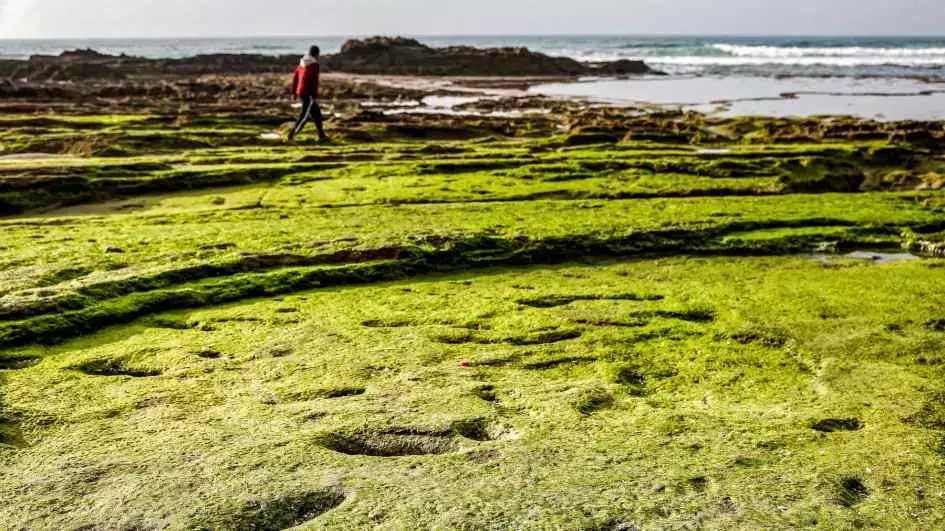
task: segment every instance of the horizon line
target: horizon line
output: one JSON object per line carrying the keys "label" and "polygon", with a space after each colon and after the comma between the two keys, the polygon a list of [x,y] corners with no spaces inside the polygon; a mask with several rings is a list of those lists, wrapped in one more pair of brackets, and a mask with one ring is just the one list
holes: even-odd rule
{"label": "horizon line", "polygon": [[782,38],[862,38],[941,39],[945,38],[945,34],[907,34],[881,33],[869,34],[837,33],[833,34],[827,33],[798,34],[790,33],[753,34],[723,33],[655,33],[472,33],[441,34],[381,33],[362,33],[327,35],[179,35],[136,37],[114,36],[26,37],[0,37],[0,41],[73,41],[84,40],[88,41],[169,40],[263,39],[360,39],[374,37],[399,37],[419,39],[466,38],[602,38]]}

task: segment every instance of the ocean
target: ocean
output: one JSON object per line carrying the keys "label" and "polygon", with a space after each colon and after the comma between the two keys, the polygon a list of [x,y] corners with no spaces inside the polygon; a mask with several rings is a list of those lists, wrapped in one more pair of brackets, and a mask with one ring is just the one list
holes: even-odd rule
{"label": "ocean", "polygon": [[[536,51],[588,61],[602,61],[620,59],[640,59],[668,73],[679,75],[773,77],[916,77],[945,79],[945,37],[760,37],[738,36],[673,37],[597,36],[440,36],[417,38],[423,42],[435,46],[466,45],[480,47],[524,46]],[[106,53],[161,58],[183,57],[206,53],[251,53],[276,55],[300,53],[312,43],[319,44],[327,54],[339,50],[346,37],[289,37],[269,38],[253,38],[61,40],[0,40],[0,58],[25,58],[34,54],[57,54],[67,49],[90,48]]]}

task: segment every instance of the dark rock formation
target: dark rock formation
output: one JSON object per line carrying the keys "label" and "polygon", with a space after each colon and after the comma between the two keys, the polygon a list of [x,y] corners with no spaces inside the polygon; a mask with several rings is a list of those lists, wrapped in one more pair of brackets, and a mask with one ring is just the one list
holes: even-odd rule
{"label": "dark rock formation", "polygon": [[27,79],[31,82],[104,80],[112,81],[140,77],[192,76],[197,75],[234,75],[290,72],[298,61],[298,57],[292,56],[277,57],[251,54],[209,54],[180,59],[150,59],[125,55],[117,56],[105,55],[90,50],[65,52],[59,56],[33,56],[27,61],[0,61],[0,79]]}
{"label": "dark rock formation", "polygon": [[613,76],[640,75],[666,75],[662,72],[656,71],[652,69],[641,60],[627,60],[625,59],[612,62],[596,63],[591,65],[597,75]]}
{"label": "dark rock formation", "polygon": [[608,75],[647,74],[656,73],[641,61],[624,60],[612,63],[586,64],[569,58],[553,57],[523,48],[502,48],[480,49],[463,46],[432,48],[412,39],[380,37],[347,41],[339,54],[325,57],[323,64],[328,69],[352,73],[373,74],[484,76],[574,76],[596,74]]}
{"label": "dark rock formation", "polygon": [[61,53],[59,58],[64,59],[80,60],[85,59],[97,59],[108,58],[108,56],[90,48],[88,49],[84,49],[68,50]]}

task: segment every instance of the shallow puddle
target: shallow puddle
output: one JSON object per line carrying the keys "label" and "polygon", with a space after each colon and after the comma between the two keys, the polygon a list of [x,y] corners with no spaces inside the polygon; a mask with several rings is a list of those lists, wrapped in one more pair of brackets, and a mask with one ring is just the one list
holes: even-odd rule
{"label": "shallow puddle", "polygon": [[849,253],[837,255],[816,253],[810,256],[811,258],[826,264],[831,262],[837,258],[847,258],[851,259],[869,261],[877,265],[883,265],[895,263],[921,260],[922,257],[909,253],[901,252],[854,251]]}
{"label": "shallow puddle", "polygon": [[615,105],[638,105],[642,103],[714,114],[724,117],[750,115],[783,117],[825,115],[847,115],[880,120],[945,120],[945,93],[940,85],[910,79],[790,78],[673,76],[635,78],[631,80],[596,80],[587,82],[542,84],[530,88],[529,93],[550,96],[581,97]]}
{"label": "shallow puddle", "polygon": [[47,160],[64,161],[78,161],[83,159],[72,155],[62,154],[34,153],[17,153],[15,154],[4,155],[0,156],[0,162],[9,161],[13,162],[24,161],[43,161]]}
{"label": "shallow puddle", "polygon": [[700,154],[727,154],[732,153],[732,149],[726,148],[699,148],[695,150],[695,153]]}
{"label": "shallow puddle", "polygon": [[896,252],[897,253],[887,252],[872,252],[859,251],[845,254],[844,257],[863,260],[868,260],[880,265],[899,262],[912,261],[920,260],[921,257],[908,253]]}
{"label": "shallow puddle", "polygon": [[433,108],[450,109],[458,106],[477,102],[483,98],[479,96],[438,96],[437,95],[424,97],[422,101],[425,106]]}

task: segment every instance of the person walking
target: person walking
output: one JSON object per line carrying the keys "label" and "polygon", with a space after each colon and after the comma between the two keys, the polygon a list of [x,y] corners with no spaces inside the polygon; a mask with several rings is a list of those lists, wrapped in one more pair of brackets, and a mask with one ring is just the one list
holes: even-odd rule
{"label": "person walking", "polygon": [[308,54],[302,57],[299,65],[294,72],[291,88],[292,94],[298,97],[301,103],[301,113],[296,123],[288,135],[288,139],[291,143],[310,120],[314,122],[318,132],[319,142],[328,142],[328,138],[324,130],[324,121],[320,106],[317,101],[320,79],[320,67],[319,60],[320,50],[318,46],[312,46]]}

